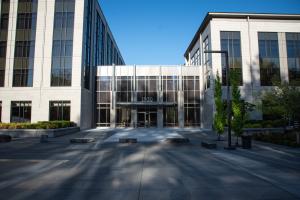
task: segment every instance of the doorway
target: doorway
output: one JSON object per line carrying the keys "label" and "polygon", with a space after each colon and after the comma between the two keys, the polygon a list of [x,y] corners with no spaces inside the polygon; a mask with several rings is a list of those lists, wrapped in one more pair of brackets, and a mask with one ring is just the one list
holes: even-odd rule
{"label": "doorway", "polygon": [[153,127],[157,127],[157,109],[138,109],[137,116],[138,127],[142,127],[146,128]]}

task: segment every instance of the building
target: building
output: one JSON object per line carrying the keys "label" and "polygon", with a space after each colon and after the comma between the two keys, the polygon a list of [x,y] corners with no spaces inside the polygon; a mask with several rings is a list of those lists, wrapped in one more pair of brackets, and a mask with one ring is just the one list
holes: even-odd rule
{"label": "building", "polygon": [[[275,81],[287,82],[291,85],[300,86],[300,15],[282,14],[265,14],[243,13],[208,13],[187,49],[184,55],[185,57],[186,65],[197,65],[201,63],[202,74],[200,79],[206,80],[200,88],[203,113],[202,119],[203,127],[211,128],[214,108],[213,93],[213,85],[217,72],[221,76],[223,85],[227,84],[226,83],[225,59],[219,54],[205,54],[204,50],[227,50],[229,53],[229,64],[231,69],[239,73],[242,98],[246,101],[255,104],[260,101],[259,94],[273,86]],[[265,117],[261,111],[255,111],[249,116],[253,119],[261,119]],[[226,93],[224,88],[223,94]]]}
{"label": "building", "polygon": [[[292,85],[300,85],[300,15],[237,13],[208,13],[184,54],[186,65],[170,66],[126,66],[106,21],[96,0],[53,0],[49,1],[25,0],[2,0],[1,7],[0,42],[0,119],[4,122],[58,120],[62,119],[74,121],[83,129],[93,127],[195,127],[212,128],[214,105],[214,80],[218,72],[222,79],[223,85],[225,85],[226,74],[223,57],[219,54],[205,54],[205,50],[229,50],[230,69],[239,72],[241,94],[247,102],[256,103],[261,92],[273,86],[275,80],[285,81]],[[260,119],[265,116],[259,111],[255,111],[250,114],[252,119]]]}
{"label": "building", "polygon": [[33,0],[1,0],[0,5],[0,102],[0,121],[5,122],[30,122],[54,120],[70,120],[75,122],[82,128],[89,128],[93,126],[93,118],[95,82],[95,68],[99,65],[125,64],[123,59],[103,14],[97,0],[49,0],[45,1]]}

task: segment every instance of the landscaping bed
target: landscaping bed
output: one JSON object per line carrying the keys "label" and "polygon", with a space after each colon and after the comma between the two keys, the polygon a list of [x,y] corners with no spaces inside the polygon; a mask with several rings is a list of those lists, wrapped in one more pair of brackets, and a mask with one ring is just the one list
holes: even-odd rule
{"label": "landscaping bed", "polygon": [[294,132],[288,131],[290,132],[282,133],[259,133],[253,134],[253,138],[254,140],[266,142],[275,144],[288,146],[293,147],[300,147],[300,144],[297,144],[296,139],[296,133]]}
{"label": "landscaping bed", "polygon": [[77,125],[73,122],[65,121],[44,121],[46,122],[28,123],[0,123],[0,135],[8,135],[14,138],[35,137],[39,137],[42,135],[48,135],[48,137],[57,137],[65,135],[74,133],[80,131],[80,128],[76,126]]}

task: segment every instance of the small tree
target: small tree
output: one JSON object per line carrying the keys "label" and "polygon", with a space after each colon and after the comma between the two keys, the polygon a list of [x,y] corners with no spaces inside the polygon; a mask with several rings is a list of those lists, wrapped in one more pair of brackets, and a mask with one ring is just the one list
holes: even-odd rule
{"label": "small tree", "polygon": [[226,120],[226,115],[224,105],[222,99],[222,86],[220,78],[218,73],[217,71],[217,76],[215,80],[214,97],[215,102],[216,112],[214,116],[214,122],[213,120],[214,130],[217,132],[218,136],[218,140],[221,140],[220,136],[224,133],[225,122]]}
{"label": "small tree", "polygon": [[236,142],[237,147],[238,145],[238,137],[240,137],[242,135],[245,122],[246,118],[246,113],[245,104],[241,97],[239,86],[239,80],[236,72],[234,71],[233,70],[230,74],[232,90],[232,117],[233,115],[232,124],[232,128],[237,139]]}

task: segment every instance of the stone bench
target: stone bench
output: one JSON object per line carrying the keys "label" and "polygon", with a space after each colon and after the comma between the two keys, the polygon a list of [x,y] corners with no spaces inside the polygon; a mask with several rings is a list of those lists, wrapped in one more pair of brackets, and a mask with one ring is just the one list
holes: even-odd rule
{"label": "stone bench", "polygon": [[137,143],[137,138],[119,138],[119,143]]}
{"label": "stone bench", "polygon": [[216,143],[211,141],[206,140],[201,142],[201,146],[206,148],[209,149],[216,149],[217,148],[217,144]]}
{"label": "stone bench", "polygon": [[70,138],[70,143],[82,143],[80,144],[85,143],[90,143],[95,141],[95,139],[93,138],[72,138],[71,140]]}
{"label": "stone bench", "polygon": [[6,142],[10,142],[12,139],[13,138],[9,135],[0,135],[0,143],[3,142],[3,143]]}
{"label": "stone bench", "polygon": [[181,137],[172,137],[170,138],[166,138],[165,142],[172,144],[186,144],[190,142],[191,141],[187,138]]}

